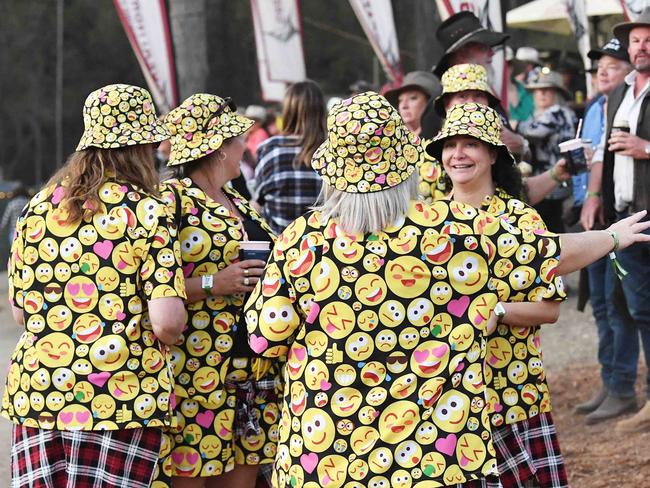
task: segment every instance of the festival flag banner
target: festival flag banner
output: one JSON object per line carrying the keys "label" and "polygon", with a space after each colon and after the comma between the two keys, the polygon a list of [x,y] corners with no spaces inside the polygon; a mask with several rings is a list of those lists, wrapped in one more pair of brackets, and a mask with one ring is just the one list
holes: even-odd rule
{"label": "festival flag banner", "polygon": [[[454,14],[463,11],[469,11],[474,13],[484,27],[495,32],[503,32],[503,25],[501,11],[501,2],[497,1],[483,0],[436,0],[440,17],[442,21]],[[503,101],[507,100],[507,78],[508,74],[505,59],[505,53],[503,49],[499,49],[495,53],[492,59],[492,66],[487,68],[490,75],[490,80],[493,90],[498,96]]]}
{"label": "festival flag banner", "polygon": [[634,21],[642,12],[649,5],[647,0],[620,0],[621,5],[624,11],[624,14],[627,21]]}
{"label": "festival flag banner", "polygon": [[178,104],[177,78],[167,7],[164,0],[113,0],[119,17],[135,54],[153,98],[160,113],[165,113]]}
{"label": "festival flag banner", "polygon": [[256,43],[256,48],[258,67],[262,97],[266,101],[282,101],[287,87],[292,83],[305,80],[306,76],[303,47],[301,19],[298,0],[251,0],[251,5]]}
{"label": "festival flag banner", "polygon": [[579,52],[582,58],[585,71],[587,93],[587,98],[591,98],[592,92],[591,73],[586,72],[586,69],[590,66],[591,62],[587,54],[590,49],[589,26],[586,10],[585,0],[564,0],[567,11],[569,21],[577,42]]}
{"label": "festival flag banner", "polygon": [[350,0],[350,4],[387,76],[392,84],[401,83],[403,76],[398,40],[394,20],[391,0]]}

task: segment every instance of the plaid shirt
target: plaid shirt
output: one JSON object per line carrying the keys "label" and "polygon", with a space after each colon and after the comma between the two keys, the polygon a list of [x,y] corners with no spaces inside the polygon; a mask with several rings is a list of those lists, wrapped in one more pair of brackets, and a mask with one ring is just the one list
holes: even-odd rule
{"label": "plaid shirt", "polygon": [[301,150],[298,144],[298,138],[294,136],[274,136],[262,143],[258,148],[258,162],[255,172],[255,199],[262,208],[262,214],[273,230],[278,234],[295,219],[307,212],[310,206],[314,205],[320,192],[322,181],[321,177],[310,167],[294,162]]}

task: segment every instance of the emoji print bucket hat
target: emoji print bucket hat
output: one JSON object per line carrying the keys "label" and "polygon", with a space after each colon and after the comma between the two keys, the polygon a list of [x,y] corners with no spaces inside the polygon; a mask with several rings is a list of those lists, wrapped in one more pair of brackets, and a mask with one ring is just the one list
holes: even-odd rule
{"label": "emoji print bucket hat", "polygon": [[236,106],[231,98],[222,98],[211,94],[201,93],[190,96],[178,107],[169,112],[164,120],[171,134],[170,142],[171,146],[169,160],[167,166],[175,166],[199,159],[212,153],[221,147],[225,140],[242,135],[254,124],[253,120],[236,113]]}
{"label": "emoji print bucket hat", "polygon": [[86,98],[83,110],[84,132],[76,149],[77,151],[93,147],[108,149],[141,144],[160,142],[169,138],[168,132],[157,116],[151,95],[145,88],[123,84],[111,84],[94,91]]}
{"label": "emoji print bucket hat", "polygon": [[394,187],[409,178],[413,173],[423,154],[423,150],[418,137],[407,129],[397,111],[384,97],[372,91],[368,91],[343,100],[332,107],[327,120],[328,139],[316,150],[312,159],[312,166],[321,176],[325,182],[338,190],[350,193],[366,193],[380,191]]}
{"label": "emoji print bucket hat", "polygon": [[499,99],[492,94],[488,81],[488,76],[486,68],[482,65],[470,64],[461,64],[450,67],[442,76],[442,93],[434,101],[434,108],[439,115],[444,118],[446,113],[445,104],[445,96],[465,91],[481,91],[486,93],[488,98],[489,106],[493,108],[500,104]]}
{"label": "emoji print bucket hat", "polygon": [[467,103],[452,107],[448,113],[442,128],[427,147],[427,153],[441,162],[443,143],[447,138],[459,135],[470,136],[496,147],[499,153],[499,159],[514,165],[515,159],[501,140],[502,124],[498,113],[490,107],[475,103]]}

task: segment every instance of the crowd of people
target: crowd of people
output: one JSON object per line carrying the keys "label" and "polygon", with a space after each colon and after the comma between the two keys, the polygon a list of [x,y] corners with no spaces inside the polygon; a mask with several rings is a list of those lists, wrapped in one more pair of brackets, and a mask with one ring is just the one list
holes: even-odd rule
{"label": "crowd of people", "polygon": [[[513,70],[507,100],[500,100],[490,86],[492,55],[509,37],[482,27],[473,13],[458,13],[441,24],[436,34],[445,53],[432,71],[409,72],[401,84],[382,95],[364,87],[328,106],[319,85],[310,79],[288,87],[279,124],[256,105],[239,114],[232,99],[207,93],[194,94],[160,118],[146,89],[122,84],[107,85],[89,94],[83,108],[84,131],[76,151],[44,187],[27,202],[15,221],[8,275],[12,315],[25,329],[11,358],[0,413],[14,423],[11,452],[12,487],[253,487],[265,477],[274,487],[567,487],[568,479],[551,412],[551,398],[542,359],[540,326],[556,322],[568,291],[561,276],[585,267],[598,331],[602,387],[574,410],[592,424],[639,409],[633,391],[641,344],[650,352],[650,223],[647,219],[650,147],[650,11],[635,21],[616,25],[613,39],[588,54],[597,64],[597,91],[579,123],[560,74],[543,66],[535,49],[523,47],[507,60]],[[617,423],[617,430],[631,433],[650,428],[649,401],[633,416]],[[565,233],[570,207],[585,231]],[[560,143],[579,138],[578,149],[560,150]]]}

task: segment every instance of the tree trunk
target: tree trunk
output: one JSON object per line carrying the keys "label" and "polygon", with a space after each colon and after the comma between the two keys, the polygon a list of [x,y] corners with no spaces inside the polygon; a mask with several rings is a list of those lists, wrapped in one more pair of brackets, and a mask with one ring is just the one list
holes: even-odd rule
{"label": "tree trunk", "polygon": [[172,37],[174,46],[176,67],[178,79],[179,97],[181,101],[193,93],[206,92],[209,69],[207,59],[206,0],[169,0]]}

